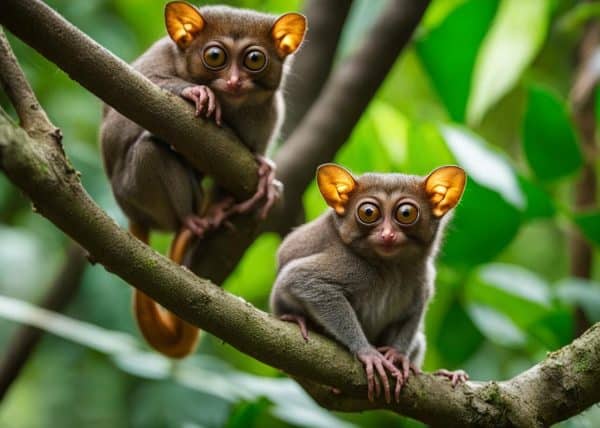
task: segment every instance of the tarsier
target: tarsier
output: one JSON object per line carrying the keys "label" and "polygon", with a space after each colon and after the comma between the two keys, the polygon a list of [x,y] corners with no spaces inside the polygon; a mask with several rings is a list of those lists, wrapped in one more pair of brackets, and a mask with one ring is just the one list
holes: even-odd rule
{"label": "tarsier", "polygon": [[[116,200],[127,216],[132,234],[147,243],[150,229],[177,232],[170,251],[170,258],[181,264],[191,236],[203,236],[208,230],[217,229],[231,214],[248,212],[264,201],[260,214],[264,216],[277,197],[277,188],[272,165],[264,156],[268,145],[277,132],[283,113],[282,95],[279,88],[285,73],[284,64],[286,57],[298,49],[304,38],[306,23],[304,16],[291,12],[278,17],[252,11],[220,6],[196,8],[186,2],[169,2],[165,8],[165,19],[168,36],[158,41],[133,63],[133,67],[159,86],[178,95],[194,104],[196,116],[214,120],[218,126],[228,126],[255,155],[259,166],[259,184],[256,194],[246,202],[235,203],[231,197],[216,196],[220,192],[203,192],[200,183],[203,177],[202,172],[194,169],[171,146],[108,106],[105,108],[101,136],[104,163]],[[142,334],[155,349],[170,357],[181,358],[193,352],[198,336],[198,329],[165,310],[140,291],[135,291],[134,310]],[[198,140],[198,150],[202,150],[202,140]]]}
{"label": "tarsier", "polygon": [[[381,393],[382,386],[387,402],[391,401],[391,391],[387,373],[397,380],[393,395],[398,402],[400,391],[410,372],[419,373],[425,350],[425,338],[423,332],[424,315],[434,289],[435,272],[434,261],[439,249],[443,231],[450,217],[450,212],[459,202],[465,186],[466,176],[463,170],[453,165],[438,168],[425,177],[396,174],[366,174],[356,178],[345,169],[334,164],[325,164],[317,169],[318,188],[327,203],[332,209],[313,221],[298,228],[285,238],[278,252],[279,271],[271,296],[271,310],[283,320],[298,322],[303,338],[308,341],[307,323],[344,344],[364,364],[368,382],[368,398],[372,400]],[[465,372],[441,370],[437,374],[450,378],[453,385],[468,378]]]}

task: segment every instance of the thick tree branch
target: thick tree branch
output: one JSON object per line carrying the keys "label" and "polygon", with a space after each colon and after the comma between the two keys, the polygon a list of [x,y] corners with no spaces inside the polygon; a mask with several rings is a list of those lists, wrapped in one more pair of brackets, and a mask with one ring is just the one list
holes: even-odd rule
{"label": "thick tree branch", "polygon": [[[36,132],[35,127],[49,124],[49,121],[34,95],[28,82],[17,63],[16,59],[2,30],[0,27],[0,56],[7,59],[4,61],[0,61],[0,84],[14,106],[23,128],[29,132]],[[40,129],[41,133],[46,129]]]}
{"label": "thick tree branch", "polygon": [[[72,244],[67,251],[67,256],[60,271],[49,288],[48,292],[38,306],[46,309],[61,312],[71,301],[75,295],[80,285],[83,273],[88,262],[84,252],[77,244]],[[29,359],[43,335],[43,331],[31,326],[21,326],[16,332],[7,346],[0,364],[0,402],[6,393]]]}
{"label": "thick tree branch", "polygon": [[[597,177],[595,165],[598,150],[596,140],[596,118],[594,104],[594,96],[600,75],[597,64],[600,57],[600,23],[591,21],[586,27],[579,47],[578,60],[578,65],[570,97],[575,121],[582,139],[581,144],[585,157],[585,163],[580,176],[575,185],[575,194],[574,207],[575,211],[582,211],[592,209],[597,205]],[[592,244],[588,242],[578,229],[574,228],[571,232],[570,241],[570,254],[571,274],[576,277],[588,279],[592,277],[593,256],[594,252]],[[582,309],[577,307],[576,317],[575,334],[580,336],[590,325]]]}
{"label": "thick tree branch", "polygon": [[284,124],[282,128],[282,137],[285,138],[291,134],[318,96],[330,73],[334,60],[339,40],[349,11],[353,0],[307,0],[304,6],[304,12],[309,23],[308,29],[302,49],[294,56],[291,72],[286,78],[284,89],[286,104],[286,115]]}
{"label": "thick tree branch", "polygon": [[121,229],[89,198],[63,154],[56,145],[42,144],[14,125],[4,111],[0,109],[0,167],[14,184],[21,188],[34,203],[38,211],[84,247],[98,262],[184,319],[219,337],[243,352],[312,384],[333,385],[342,391],[344,395],[328,398],[321,387],[314,393],[321,403],[334,409],[354,411],[376,408],[386,408],[434,424],[449,426],[489,425],[500,426],[545,426],[579,412],[600,399],[597,380],[600,376],[600,325],[596,325],[572,344],[550,355],[544,362],[508,382],[470,383],[453,390],[448,382],[426,375],[415,377],[403,388],[401,404],[369,403],[363,400],[366,395],[365,377],[361,365],[338,345],[314,333],[306,344],[294,325],[279,321],[165,258]]}
{"label": "thick tree branch", "polygon": [[252,195],[257,185],[257,165],[252,155],[230,131],[218,127],[209,121],[196,118],[192,113],[193,109],[183,99],[161,89],[88,37],[50,8],[39,0],[1,0],[0,5],[0,23],[51,61],[55,63],[71,77],[104,101],[146,129],[168,141],[196,167],[215,178],[219,184],[240,199],[246,199]]}

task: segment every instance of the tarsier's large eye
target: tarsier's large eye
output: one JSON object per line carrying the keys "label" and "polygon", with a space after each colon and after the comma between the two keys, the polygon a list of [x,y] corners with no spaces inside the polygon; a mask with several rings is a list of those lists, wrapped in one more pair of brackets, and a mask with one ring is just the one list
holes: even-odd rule
{"label": "tarsier's large eye", "polygon": [[243,62],[244,66],[250,70],[255,72],[260,71],[266,67],[267,61],[267,57],[265,53],[257,49],[253,49],[248,51],[245,55]]}
{"label": "tarsier's large eye", "polygon": [[381,216],[380,210],[378,206],[370,202],[366,202],[361,204],[358,208],[357,213],[359,220],[366,224],[370,224],[376,222]]}
{"label": "tarsier's large eye", "polygon": [[216,45],[212,45],[205,48],[202,57],[204,63],[207,68],[215,70],[222,68],[226,63],[227,55],[224,49]]}
{"label": "tarsier's large eye", "polygon": [[400,223],[404,225],[410,225],[415,223],[418,218],[419,214],[419,208],[412,203],[404,202],[399,205],[396,209],[395,215],[395,219]]}

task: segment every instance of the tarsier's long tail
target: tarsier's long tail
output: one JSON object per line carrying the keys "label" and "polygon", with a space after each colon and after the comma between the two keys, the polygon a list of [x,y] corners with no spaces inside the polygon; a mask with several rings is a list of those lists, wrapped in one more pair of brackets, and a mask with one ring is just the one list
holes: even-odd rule
{"label": "tarsier's long tail", "polygon": [[[139,290],[134,291],[134,312],[140,329],[147,342],[157,351],[171,358],[182,358],[192,353],[198,341],[199,329],[174,315],[174,314],[163,308],[156,302]],[[185,228],[177,234],[172,244],[169,255],[170,259],[181,265],[186,249],[192,237],[192,233]],[[144,243],[148,244],[148,230],[130,223],[130,232]]]}

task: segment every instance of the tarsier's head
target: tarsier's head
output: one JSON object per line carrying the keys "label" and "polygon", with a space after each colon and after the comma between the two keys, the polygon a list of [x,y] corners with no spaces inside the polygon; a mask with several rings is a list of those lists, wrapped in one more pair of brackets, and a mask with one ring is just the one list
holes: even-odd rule
{"label": "tarsier's head", "polygon": [[363,256],[388,260],[413,260],[429,252],[450,210],[456,206],[462,195],[466,181],[465,171],[455,166],[446,166],[438,168],[425,177],[397,174],[366,174],[356,178],[345,169],[335,164],[326,164],[319,167],[317,171],[318,186],[327,204],[335,210],[335,220],[342,240]]}
{"label": "tarsier's head", "polygon": [[187,71],[193,80],[210,87],[233,104],[240,104],[250,101],[260,101],[270,96],[280,86],[285,58],[297,50],[302,42],[306,31],[306,19],[302,14],[288,13],[278,17],[266,14],[222,6],[207,6],[199,9],[185,2],[175,1],[167,4],[165,8],[165,21],[169,36],[184,53],[187,61]]}

